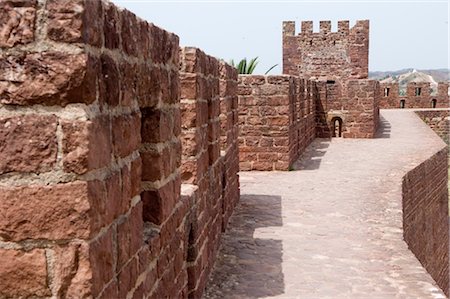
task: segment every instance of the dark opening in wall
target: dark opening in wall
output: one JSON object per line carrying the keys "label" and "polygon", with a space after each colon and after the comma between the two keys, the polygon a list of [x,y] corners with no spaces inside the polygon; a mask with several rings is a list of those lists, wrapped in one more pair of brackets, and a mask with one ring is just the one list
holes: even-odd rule
{"label": "dark opening in wall", "polygon": [[384,91],[384,96],[387,97],[389,96],[390,88],[385,88]]}
{"label": "dark opening in wall", "polygon": [[400,100],[400,108],[403,108],[401,109],[405,108],[405,100]]}
{"label": "dark opening in wall", "polygon": [[434,108],[436,108],[437,104],[437,100],[436,99],[432,99],[431,103],[431,107]]}
{"label": "dark opening in wall", "polygon": [[194,264],[197,257],[197,253],[195,245],[195,241],[194,230],[193,224],[191,224],[189,228],[188,240],[187,245],[187,252],[186,259],[187,265],[188,287],[188,292],[192,291],[195,287],[197,278],[199,278],[195,276],[195,271],[191,271],[195,266]]}
{"label": "dark opening in wall", "polygon": [[340,117],[336,117],[331,120],[332,128],[332,137],[342,137],[342,125],[343,123],[341,118]]}
{"label": "dark opening in wall", "polygon": [[420,96],[421,94],[421,88],[420,87],[416,87],[415,90],[415,96]]}
{"label": "dark opening in wall", "polygon": [[335,80],[327,80],[327,82],[325,83],[330,84],[335,84]]}
{"label": "dark opening in wall", "polygon": [[312,39],[311,41],[310,39],[310,45],[314,44],[313,43]]}

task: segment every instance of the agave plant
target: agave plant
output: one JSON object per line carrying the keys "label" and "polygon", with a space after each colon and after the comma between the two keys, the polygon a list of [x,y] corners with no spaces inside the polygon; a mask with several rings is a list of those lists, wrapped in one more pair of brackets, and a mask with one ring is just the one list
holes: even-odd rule
{"label": "agave plant", "polygon": [[[234,60],[231,60],[230,63],[233,66],[237,69],[239,74],[252,74],[258,63],[258,57],[256,57],[247,62],[247,58],[242,59],[237,65],[235,64]],[[265,74],[267,74],[274,68],[279,64],[275,64],[266,71]]]}

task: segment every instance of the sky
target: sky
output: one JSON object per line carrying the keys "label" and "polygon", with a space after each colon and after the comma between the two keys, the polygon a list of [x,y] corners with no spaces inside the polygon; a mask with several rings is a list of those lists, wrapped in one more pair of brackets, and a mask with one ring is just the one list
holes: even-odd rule
{"label": "sky", "polygon": [[278,64],[270,74],[280,74],[282,70],[282,21],[296,21],[296,29],[298,33],[302,19],[314,21],[314,32],[318,31],[320,20],[332,20],[332,31],[336,31],[338,20],[349,20],[352,27],[356,20],[370,19],[369,64],[369,71],[386,71],[406,68],[427,69],[449,68],[449,4],[448,0],[428,1],[386,1],[382,0],[362,1],[306,1],[284,0],[278,1],[258,0],[246,0],[242,1],[228,0],[193,1],[185,0],[112,0],[118,5],[131,11],[140,17],[180,36],[180,45],[198,47],[210,55],[223,59],[228,62],[232,59],[236,62],[245,57],[249,59],[258,56],[260,61],[254,73],[263,73],[273,65]]}

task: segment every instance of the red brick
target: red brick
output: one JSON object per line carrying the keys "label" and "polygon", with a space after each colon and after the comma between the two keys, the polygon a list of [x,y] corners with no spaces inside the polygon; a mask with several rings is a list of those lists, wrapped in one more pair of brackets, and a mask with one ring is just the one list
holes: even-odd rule
{"label": "red brick", "polygon": [[87,238],[90,234],[90,209],[87,182],[77,182],[47,186],[2,187],[0,191],[0,208],[3,212],[3,217],[0,218],[0,233],[5,241],[18,241],[26,239],[50,239],[54,240],[76,238]]}
{"label": "red brick", "polygon": [[4,104],[21,105],[31,105],[35,104],[50,105],[60,105],[64,106],[70,103],[92,103],[96,98],[96,83],[99,65],[97,59],[86,54],[69,54],[57,52],[42,52],[40,53],[30,53],[17,56],[13,55],[5,56],[0,55],[0,103]]}
{"label": "red brick", "polygon": [[56,137],[57,119],[55,116],[26,115],[20,116],[0,118],[0,139],[2,142],[0,145],[0,173],[15,172],[43,172],[51,170],[56,161],[57,145]]}
{"label": "red brick", "polygon": [[120,85],[120,79],[118,67],[115,62],[109,55],[103,54],[100,59],[101,59],[101,67],[102,73],[100,83],[100,93],[101,101],[113,107],[119,105]]}
{"label": "red brick", "polygon": [[131,213],[122,223],[118,225],[117,230],[118,256],[117,265],[118,269],[121,269],[123,265],[129,261],[131,257],[132,257],[136,254],[143,244],[143,227],[142,206],[142,202],[141,202],[132,209]]}
{"label": "red brick", "polygon": [[122,44],[122,48],[125,52],[127,54],[131,56],[138,56],[139,54],[138,42],[139,30],[138,22],[136,16],[128,10],[123,10],[121,13],[122,26],[121,29]]}
{"label": "red brick", "polygon": [[138,271],[137,260],[134,258],[119,272],[118,277],[118,284],[119,298],[126,298],[127,293],[131,290],[132,290],[135,285],[137,277],[138,277]]}
{"label": "red brick", "polygon": [[9,48],[19,44],[26,44],[34,41],[34,36],[36,13],[36,8],[37,0],[25,0],[23,1],[2,1],[0,4],[0,28],[2,28],[0,35],[0,48]]}
{"label": "red brick", "polygon": [[157,109],[149,108],[141,109],[142,117],[142,126],[141,128],[142,142],[147,143],[161,143],[169,140],[173,136],[174,120],[173,110],[164,111]]}
{"label": "red brick", "polygon": [[150,67],[146,64],[142,64],[136,71],[138,75],[139,80],[137,80],[137,97],[139,105],[142,108],[147,107],[151,108],[157,106],[161,97],[161,81],[162,73],[167,71],[156,66]]}
{"label": "red brick", "polygon": [[118,116],[113,118],[112,123],[112,127],[113,147],[115,156],[120,157],[125,157],[129,155],[134,151],[137,150],[139,145],[141,141],[141,137],[140,133],[141,129],[141,122],[139,114],[135,113],[136,114]]}
{"label": "red brick", "polygon": [[117,7],[111,3],[105,3],[104,14],[104,37],[105,47],[111,49],[115,49],[120,48],[120,30],[119,26],[121,14],[118,11]]}
{"label": "red brick", "polygon": [[0,268],[0,296],[9,298],[50,296],[51,294],[47,281],[47,272],[45,252],[43,249],[34,249],[28,252],[10,249],[0,249],[0,264],[2,265]]}
{"label": "red brick", "polygon": [[149,221],[157,224],[161,224],[169,216],[178,200],[179,200],[180,188],[180,181],[178,178],[169,182],[157,190],[143,191],[141,195],[143,203],[143,215],[144,221]]}
{"label": "red brick", "polygon": [[122,61],[120,64],[120,82],[121,82],[120,86],[121,90],[120,97],[120,103],[122,106],[129,107],[133,106],[135,102],[137,94],[137,88],[138,82],[136,71],[137,67],[137,63],[130,63],[126,61]]}
{"label": "red brick", "polygon": [[65,120],[61,121],[63,133],[63,163],[65,171],[74,172],[78,174],[82,174],[94,169],[104,167],[110,164],[112,151],[111,145],[110,126],[110,121],[108,117],[98,117],[93,120],[87,121],[71,121]]}
{"label": "red brick", "polygon": [[62,42],[74,43],[81,42],[87,43],[99,47],[101,46],[101,42],[102,30],[101,26],[102,12],[101,1],[75,0],[50,0],[47,2],[48,16],[48,37],[52,40]]}
{"label": "red brick", "polygon": [[77,244],[70,244],[66,246],[57,247],[55,250],[55,282],[58,289],[58,296],[70,298],[79,297],[86,298],[92,295],[92,275],[91,266],[89,260],[89,245],[85,242],[81,242]]}
{"label": "red brick", "polygon": [[114,274],[114,257],[113,259],[114,249],[113,236],[112,227],[109,230],[103,233],[103,234],[90,244],[89,255],[89,260],[91,265],[92,273],[92,290],[93,294],[98,295],[105,285],[113,278]]}

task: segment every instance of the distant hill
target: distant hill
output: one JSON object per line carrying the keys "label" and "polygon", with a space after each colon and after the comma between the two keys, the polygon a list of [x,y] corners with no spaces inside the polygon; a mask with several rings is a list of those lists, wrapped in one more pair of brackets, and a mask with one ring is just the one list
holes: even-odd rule
{"label": "distant hill", "polygon": [[[411,73],[415,70],[412,68],[408,69],[404,69],[395,71],[379,71],[369,72],[369,78],[374,79],[380,80],[389,77],[394,77],[407,73]],[[431,70],[417,70],[417,72],[423,73],[432,76],[435,82],[450,81],[450,70],[446,69],[433,69]]]}

